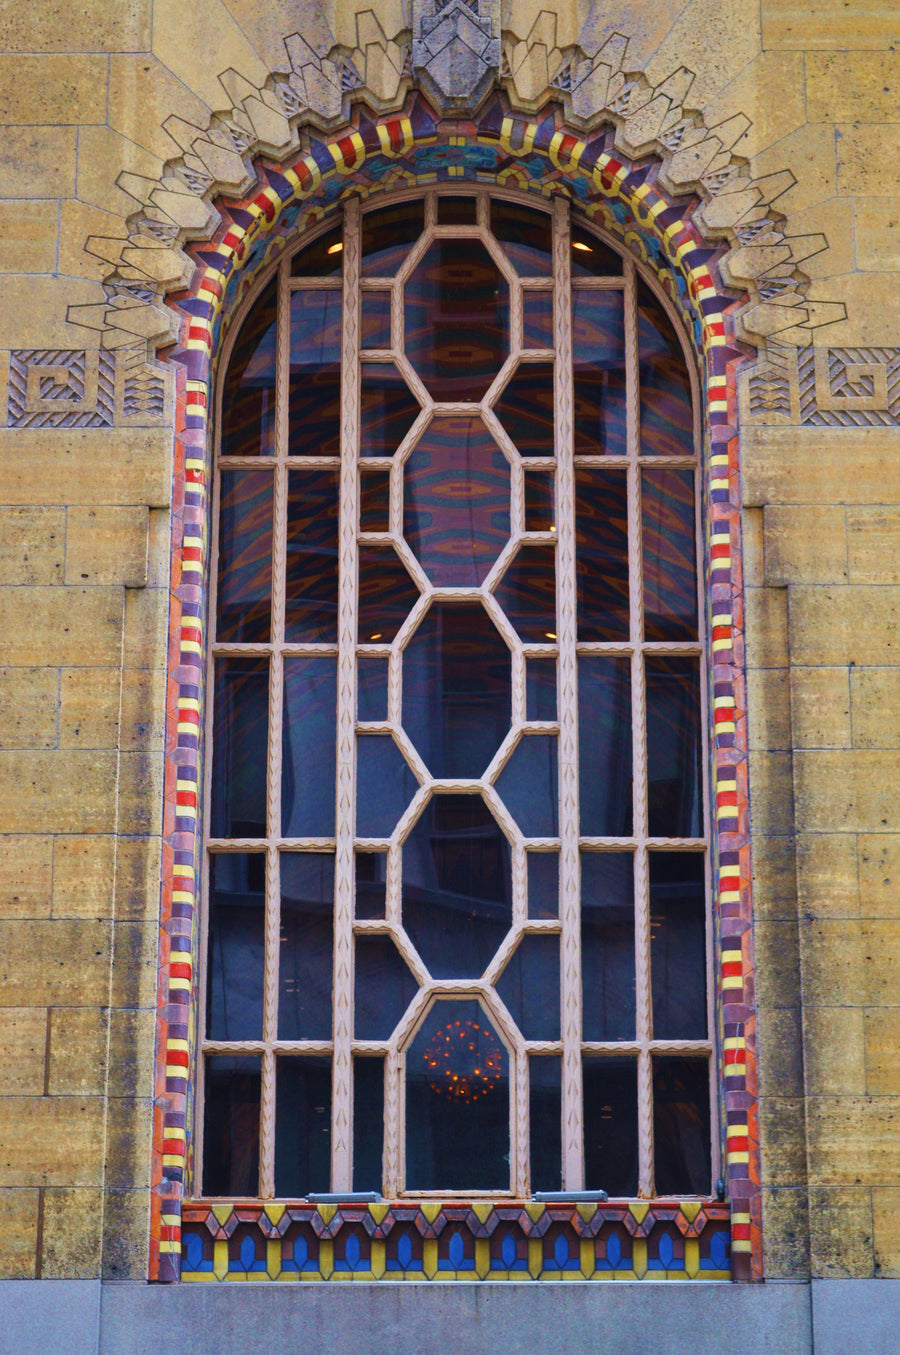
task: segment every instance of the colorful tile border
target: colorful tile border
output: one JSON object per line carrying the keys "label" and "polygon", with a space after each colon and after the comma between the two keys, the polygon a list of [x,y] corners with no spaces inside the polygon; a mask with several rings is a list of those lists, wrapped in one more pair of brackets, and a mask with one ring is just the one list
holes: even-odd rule
{"label": "colorful tile border", "polygon": [[[190,291],[169,297],[182,322],[179,343],[169,354],[177,373],[166,774],[150,1278],[166,1282],[196,1273],[224,1279],[270,1272],[223,1268],[208,1221],[245,1215],[270,1222],[281,1206],[184,1203],[183,1192],[191,1161],[191,1067],[195,1022],[196,884],[199,867],[198,816],[210,462],[207,423],[213,357],[229,319],[256,276],[294,239],[350,193],[369,194],[441,182],[479,181],[549,196],[561,192],[653,269],[683,317],[703,374],[706,406],[705,513],[716,803],[713,854],[717,878],[714,906],[720,949],[719,1036],[723,1057],[721,1082],[728,1206],[702,1205],[703,1218],[731,1218],[730,1272],[734,1279],[762,1279],[762,1261],[748,812],[736,371],[749,352],[733,341],[732,313],[745,299],[723,291],[716,264],[728,244],[709,245],[691,220],[697,199],[673,199],[658,181],[656,160],[630,164],[613,148],[610,128],[585,140],[562,125],[560,108],[551,106],[537,119],[520,116],[497,94],[475,120],[440,120],[421,95],[415,93],[402,114],[376,118],[364,107],[356,108],[351,125],[328,141],[311,140],[307,151],[287,165],[259,164],[257,190],[243,202],[218,202],[223,225],[213,241],[190,248],[197,264]],[[669,1204],[603,1206],[661,1221]],[[417,1207],[403,1203],[384,1207],[399,1221]],[[196,1272],[197,1237],[212,1268]],[[305,1240],[302,1206],[287,1210]],[[455,1219],[456,1203],[439,1206],[437,1218]],[[458,1266],[438,1277],[473,1276]],[[521,1218],[535,1206],[517,1206]]]}

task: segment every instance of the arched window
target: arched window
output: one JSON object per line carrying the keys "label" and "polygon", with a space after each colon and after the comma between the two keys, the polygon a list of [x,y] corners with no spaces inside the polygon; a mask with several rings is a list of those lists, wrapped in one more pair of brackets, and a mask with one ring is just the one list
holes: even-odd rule
{"label": "arched window", "polygon": [[342,221],[296,247],[260,285],[224,355],[217,419],[217,517],[208,733],[205,1006],[201,1070],[203,1195],[299,1197],[313,1191],[527,1196],[530,1192],[605,1190],[612,1196],[709,1195],[714,1171],[703,644],[697,577],[697,438],[692,368],[655,282],[567,206],[467,187],[345,202]]}

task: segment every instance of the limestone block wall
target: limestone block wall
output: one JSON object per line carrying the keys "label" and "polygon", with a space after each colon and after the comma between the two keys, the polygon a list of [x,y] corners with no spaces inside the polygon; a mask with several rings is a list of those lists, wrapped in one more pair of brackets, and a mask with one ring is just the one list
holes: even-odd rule
{"label": "limestone block wall", "polygon": [[[352,93],[385,110],[402,101],[417,7],[403,0],[337,0],[320,7],[287,0],[87,0],[76,8],[47,0],[2,15],[0,45],[0,830],[0,1276],[141,1278],[147,1270],[172,479],[173,373],[153,362],[153,346],[173,337],[161,296],[190,277],[184,239],[211,233],[215,193],[247,187],[251,153],[285,154],[310,106],[322,127],[336,127]],[[742,335],[760,354],[742,375],[740,408],[760,1085],[766,1274],[775,1277],[900,1275],[900,1014],[900,812],[895,788],[900,770],[900,473],[900,190],[899,179],[900,20],[893,5],[831,0],[650,0],[646,3],[514,0],[498,8],[506,90],[525,109],[564,96],[585,120],[605,109],[628,149],[662,154],[671,178],[703,195],[709,232],[734,239],[729,276],[750,298]]]}

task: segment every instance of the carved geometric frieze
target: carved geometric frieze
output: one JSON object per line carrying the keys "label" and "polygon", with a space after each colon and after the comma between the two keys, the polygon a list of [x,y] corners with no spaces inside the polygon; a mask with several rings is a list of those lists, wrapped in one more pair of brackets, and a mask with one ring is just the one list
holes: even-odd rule
{"label": "carved geometric frieze", "polygon": [[15,428],[90,428],[164,423],[167,415],[167,377],[163,370],[147,361],[145,343],[116,350],[15,350],[10,353],[6,425]]}
{"label": "carved geometric frieze", "polygon": [[751,423],[779,426],[860,427],[897,426],[900,422],[900,348],[814,347],[797,348],[770,342],[765,357],[746,377],[746,410]]}

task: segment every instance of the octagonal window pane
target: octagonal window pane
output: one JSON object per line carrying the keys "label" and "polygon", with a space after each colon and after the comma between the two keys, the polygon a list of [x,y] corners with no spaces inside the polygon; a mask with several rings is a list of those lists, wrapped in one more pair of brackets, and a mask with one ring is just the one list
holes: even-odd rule
{"label": "octagonal window pane", "polygon": [[420,411],[420,407],[395,364],[379,363],[362,365],[360,400],[360,457],[391,457],[408,433]]}
{"label": "octagonal window pane", "polygon": [[359,562],[358,634],[360,643],[388,643],[393,640],[419,596],[418,589],[391,545],[360,546]]}
{"label": "octagonal window pane", "polygon": [[481,401],[509,353],[509,292],[507,283],[481,241],[442,239],[433,243],[405,286],[406,353],[435,401]]}
{"label": "octagonal window pane", "polygon": [[408,254],[410,247],[419,236],[424,228],[424,201],[380,208],[365,214],[362,220],[361,271],[364,277],[380,276],[387,277],[393,276]]}
{"label": "octagonal window pane", "polygon": [[538,838],[555,837],[558,833],[558,810],[557,735],[530,735],[522,738],[514,750],[495,783],[498,793],[525,836]]}
{"label": "octagonal window pane", "polygon": [[389,838],[418,788],[418,782],[397,745],[389,734],[364,734],[357,737],[357,798],[356,829],[358,837],[377,838]]}
{"label": "octagonal window pane", "polygon": [[548,276],[552,269],[552,223],[549,213],[541,212],[522,204],[494,200],[491,204],[491,229],[520,276]]}
{"label": "octagonal window pane", "polygon": [[556,593],[554,547],[550,545],[529,544],[521,547],[505,571],[502,579],[494,591],[496,598],[522,639],[527,642],[552,642],[556,640]]}

